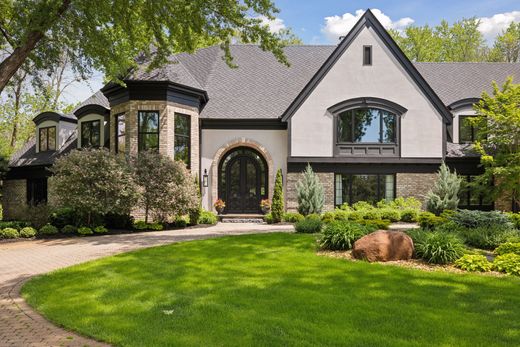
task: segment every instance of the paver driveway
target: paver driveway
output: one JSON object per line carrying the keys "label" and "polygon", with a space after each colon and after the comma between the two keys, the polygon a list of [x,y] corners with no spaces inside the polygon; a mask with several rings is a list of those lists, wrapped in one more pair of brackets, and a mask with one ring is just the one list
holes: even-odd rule
{"label": "paver driveway", "polygon": [[250,223],[219,223],[218,225],[206,228],[199,228],[170,231],[152,232],[54,240],[25,241],[5,243],[0,243],[0,346],[104,346],[106,345],[74,334],[53,325],[29,307],[20,296],[20,289],[24,282],[32,276],[102,257],[132,250],[176,242],[230,235],[279,231],[293,231],[292,225],[275,226]]}

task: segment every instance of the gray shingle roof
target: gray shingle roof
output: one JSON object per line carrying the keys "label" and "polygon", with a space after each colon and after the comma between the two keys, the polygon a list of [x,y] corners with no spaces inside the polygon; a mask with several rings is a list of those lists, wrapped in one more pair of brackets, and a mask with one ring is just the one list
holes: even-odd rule
{"label": "gray shingle roof", "polygon": [[110,105],[107,98],[105,97],[103,93],[99,90],[88,98],[79,104],[73,111],[73,113],[80,108],[87,105],[99,105],[106,108],[106,109],[110,109]]}
{"label": "gray shingle roof", "polygon": [[67,153],[76,148],[77,144],[77,137],[74,131],[73,133],[66,141],[63,146],[56,151],[49,151],[36,153],[36,143],[34,137],[30,140],[19,150],[12,156],[9,162],[9,167],[33,166],[46,165],[50,165],[59,157]]}
{"label": "gray shingle roof", "polygon": [[457,144],[449,142],[447,144],[447,151],[446,156],[450,158],[472,157],[479,157],[479,154],[473,149],[473,145],[471,144]]}

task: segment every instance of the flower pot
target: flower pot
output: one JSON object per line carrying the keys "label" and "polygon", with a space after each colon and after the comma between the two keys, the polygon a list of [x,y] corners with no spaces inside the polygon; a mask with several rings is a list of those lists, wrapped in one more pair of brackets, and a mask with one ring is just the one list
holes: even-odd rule
{"label": "flower pot", "polygon": [[217,212],[219,215],[222,214],[222,213],[224,209],[223,207],[217,207],[215,208]]}
{"label": "flower pot", "polygon": [[264,214],[268,214],[270,211],[270,207],[261,207],[262,213]]}

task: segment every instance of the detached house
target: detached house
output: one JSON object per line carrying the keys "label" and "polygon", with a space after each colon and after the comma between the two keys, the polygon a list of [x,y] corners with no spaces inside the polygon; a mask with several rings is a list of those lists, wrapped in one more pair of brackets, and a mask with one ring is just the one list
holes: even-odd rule
{"label": "detached house", "polygon": [[[169,64],[148,73],[144,67],[134,72],[125,80],[126,87],[110,83],[84,102],[70,116],[47,111],[35,117],[36,133],[34,139],[13,156],[4,186],[4,213],[7,218],[21,204],[32,204],[52,199],[47,192],[47,169],[56,158],[76,148],[105,146],[115,153],[136,154],[141,150],[154,149],[177,160],[182,160],[201,180],[204,208],[209,209],[218,197],[226,202],[226,213],[257,213],[261,199],[272,197],[276,169],[282,169],[286,191],[286,205],[290,211],[297,207],[295,186],[304,167],[310,163],[324,185],[326,209],[360,200],[374,201],[412,196],[422,199],[435,181],[435,173],[443,160],[468,180],[480,173],[479,159],[470,149],[474,131],[466,120],[474,114],[472,107],[484,90],[490,91],[492,81],[503,82],[509,75],[520,81],[520,63],[412,63],[403,53],[371,12],[367,11],[346,37],[337,46],[289,46],[284,51],[292,66],[287,67],[277,62],[271,54],[254,45],[235,45],[230,49],[238,68],[229,68],[222,58],[223,54],[218,46],[202,49],[193,54],[179,54],[172,57]],[[487,201],[470,191],[464,191],[460,207],[485,209],[496,208],[508,210],[512,208],[511,200]]]}

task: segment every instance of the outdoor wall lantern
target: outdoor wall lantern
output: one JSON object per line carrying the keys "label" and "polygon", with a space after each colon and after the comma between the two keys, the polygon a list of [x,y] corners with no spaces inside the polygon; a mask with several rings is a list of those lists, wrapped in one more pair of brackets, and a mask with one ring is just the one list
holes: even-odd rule
{"label": "outdoor wall lantern", "polygon": [[208,187],[208,178],[207,169],[204,169],[203,180],[203,187]]}

